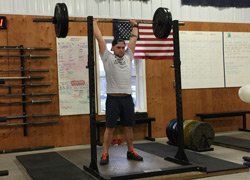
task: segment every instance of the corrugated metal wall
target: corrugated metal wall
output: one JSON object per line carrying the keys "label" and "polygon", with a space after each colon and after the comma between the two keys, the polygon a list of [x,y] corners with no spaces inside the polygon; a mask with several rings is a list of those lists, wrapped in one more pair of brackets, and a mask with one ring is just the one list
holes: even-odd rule
{"label": "corrugated metal wall", "polygon": [[55,4],[59,2],[63,2],[67,4],[68,9],[70,17],[86,17],[90,15],[99,18],[108,18],[131,19],[144,19],[151,20],[154,14],[155,10],[159,7],[166,7],[170,9],[172,13],[173,19],[177,19],[181,21],[215,22],[243,23],[250,23],[250,8],[220,8],[212,7],[190,6],[181,6],[181,0],[151,0],[147,1],[133,0],[60,0],[0,0],[0,14],[17,14],[30,15],[53,16]]}

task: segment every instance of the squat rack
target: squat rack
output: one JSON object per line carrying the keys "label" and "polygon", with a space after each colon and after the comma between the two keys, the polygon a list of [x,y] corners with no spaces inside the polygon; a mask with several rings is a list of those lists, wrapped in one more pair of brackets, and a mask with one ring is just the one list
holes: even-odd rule
{"label": "squat rack", "polygon": [[183,127],[183,115],[182,102],[181,79],[181,75],[180,64],[181,66],[180,58],[179,35],[179,21],[174,19],[173,23],[173,27],[174,49],[174,60],[176,91],[176,105],[177,115],[178,137],[178,150],[175,157],[167,157],[164,159],[183,165],[182,167],[169,169],[163,169],[147,172],[140,172],[138,173],[118,175],[113,177],[107,177],[100,173],[98,169],[97,162],[97,154],[96,131],[96,125],[95,102],[95,89],[94,56],[94,44],[93,37],[94,39],[93,28],[93,16],[87,16],[88,36],[88,57],[89,79],[89,90],[90,104],[89,102],[90,108],[90,124],[91,146],[91,161],[89,167],[83,166],[84,170],[91,174],[99,179],[107,180],[108,179],[125,179],[149,177],[163,175],[195,171],[205,171],[205,168],[190,164],[184,150]]}

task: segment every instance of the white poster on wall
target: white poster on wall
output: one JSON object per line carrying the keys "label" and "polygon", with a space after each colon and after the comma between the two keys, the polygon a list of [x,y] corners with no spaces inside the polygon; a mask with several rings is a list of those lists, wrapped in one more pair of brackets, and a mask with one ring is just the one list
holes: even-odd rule
{"label": "white poster on wall", "polygon": [[250,82],[250,75],[249,71],[250,67],[250,33],[238,32],[224,32],[224,53],[225,61],[226,87],[237,87],[249,84]]}
{"label": "white poster on wall", "polygon": [[192,31],[180,31],[180,49],[181,67],[181,71],[182,89],[209,88],[215,88],[224,87],[224,77],[223,54],[223,49],[222,32],[214,32]]}
{"label": "white poster on wall", "polygon": [[72,115],[85,114],[89,114],[89,92],[88,73],[88,69],[86,68],[88,60],[88,52],[87,37],[77,36],[69,36],[65,38],[57,38],[57,51],[58,71],[59,91],[59,95],[60,115]]}

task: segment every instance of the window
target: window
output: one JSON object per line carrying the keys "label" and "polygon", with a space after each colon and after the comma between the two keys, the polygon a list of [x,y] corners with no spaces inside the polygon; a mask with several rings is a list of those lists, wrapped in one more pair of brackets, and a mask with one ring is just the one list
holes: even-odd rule
{"label": "window", "polygon": [[[135,112],[146,112],[147,110],[146,95],[146,90],[145,69],[145,60],[140,59],[140,60],[137,59],[132,61],[132,67],[131,82],[132,96],[135,106]],[[98,42],[96,42],[97,72],[97,88],[98,114],[100,115],[104,115],[105,113],[105,104],[107,95],[106,94],[106,80],[104,68],[102,61],[99,55],[99,51]],[[104,37],[105,40],[107,44],[107,49],[110,50],[112,46],[111,43],[113,39],[113,37]]]}

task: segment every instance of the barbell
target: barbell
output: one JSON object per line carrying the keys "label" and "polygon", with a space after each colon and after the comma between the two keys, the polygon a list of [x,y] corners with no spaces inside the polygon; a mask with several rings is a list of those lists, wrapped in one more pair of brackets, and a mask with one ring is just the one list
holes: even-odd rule
{"label": "barbell", "polygon": [[[55,29],[56,37],[60,38],[64,38],[68,35],[68,30],[69,22],[87,22],[87,20],[73,20],[69,19],[67,7],[65,3],[57,3],[55,7],[54,13],[54,17],[49,19],[41,18],[35,18],[34,17],[33,22],[50,22],[54,24]],[[172,23],[172,16],[170,10],[167,8],[159,7],[155,12],[153,17],[153,21],[151,22],[137,21],[137,23],[152,24],[153,24],[153,32],[156,38],[160,39],[164,39],[168,37],[171,31]],[[97,22],[106,23],[127,23],[130,21],[126,20],[113,20],[111,21],[99,21]]]}

